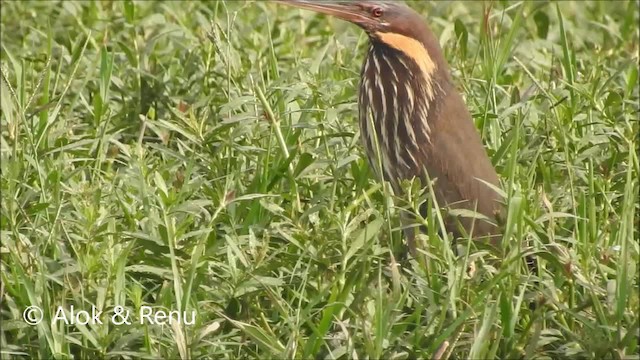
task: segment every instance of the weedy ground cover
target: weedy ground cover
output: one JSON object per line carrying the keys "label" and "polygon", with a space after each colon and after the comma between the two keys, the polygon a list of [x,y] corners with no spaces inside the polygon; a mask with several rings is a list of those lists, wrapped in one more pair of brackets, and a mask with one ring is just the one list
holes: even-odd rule
{"label": "weedy ground cover", "polygon": [[[403,251],[399,208],[417,206],[415,197],[391,197],[387,189],[373,180],[359,144],[355,102],[361,61],[367,46],[366,36],[353,25],[262,1],[160,2],[2,2],[0,180],[1,358],[434,358],[638,358],[638,106],[638,2],[414,2],[437,34],[503,183],[509,206],[505,258],[498,263],[491,253],[472,248],[458,256],[432,230],[422,238],[427,253],[421,261],[399,261]],[[118,325],[111,321],[64,323],[72,308],[112,315],[121,306],[137,315],[140,310],[195,316],[194,324],[157,318]],[[529,275],[521,258],[524,253],[537,253],[541,271]],[[22,312],[31,305],[43,309],[39,325],[26,324]]]}

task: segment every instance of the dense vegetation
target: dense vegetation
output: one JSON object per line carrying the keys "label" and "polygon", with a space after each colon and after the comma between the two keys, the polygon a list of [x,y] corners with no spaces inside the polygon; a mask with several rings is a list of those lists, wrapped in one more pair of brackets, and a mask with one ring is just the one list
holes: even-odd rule
{"label": "dense vegetation", "polygon": [[[367,38],[357,27],[340,21],[265,2],[6,1],[2,3],[1,94],[1,312],[0,343],[2,359],[35,358],[444,358],[638,358],[638,186],[638,2],[413,2],[439,37],[492,159],[502,179],[509,206],[504,257],[473,247],[457,255],[433,225],[421,239],[426,252],[419,260],[404,260],[399,209],[419,206],[417,196],[398,197],[372,179],[359,142],[356,120],[356,91]],[[195,324],[67,324],[54,320],[58,308],[97,309],[111,316],[119,305],[137,315],[140,308],[195,313]],[[32,327],[23,320],[23,310],[32,305],[44,309],[43,321]],[[522,256],[534,252],[540,260],[539,274],[528,274]],[[437,224],[437,212],[431,212],[425,223]]]}

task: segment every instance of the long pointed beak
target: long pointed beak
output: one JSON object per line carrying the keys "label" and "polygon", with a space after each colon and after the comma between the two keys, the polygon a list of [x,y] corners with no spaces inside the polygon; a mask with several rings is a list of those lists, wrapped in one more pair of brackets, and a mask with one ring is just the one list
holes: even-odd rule
{"label": "long pointed beak", "polygon": [[354,3],[340,2],[325,2],[309,0],[273,0],[277,3],[283,4],[309,10],[339,18],[362,26],[373,23],[372,19],[368,17],[361,7]]}

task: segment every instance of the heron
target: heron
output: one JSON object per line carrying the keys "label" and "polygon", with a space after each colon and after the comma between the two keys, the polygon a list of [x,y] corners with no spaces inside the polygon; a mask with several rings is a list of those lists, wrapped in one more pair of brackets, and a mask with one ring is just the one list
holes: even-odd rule
{"label": "heron", "polygon": [[[361,143],[377,180],[389,182],[394,193],[403,193],[402,181],[419,179],[424,189],[431,182],[430,188],[438,206],[445,210],[445,230],[456,238],[466,237],[487,240],[490,245],[499,246],[502,237],[499,224],[505,212],[503,200],[499,193],[500,181],[461,93],[457,90],[448,64],[438,40],[420,14],[401,2],[365,1],[324,2],[300,0],[274,0],[280,3],[335,17],[357,25],[368,34],[369,46],[361,68],[358,98],[358,114]],[[405,215],[401,217],[408,247],[413,257],[417,254],[415,224],[415,215]]]}

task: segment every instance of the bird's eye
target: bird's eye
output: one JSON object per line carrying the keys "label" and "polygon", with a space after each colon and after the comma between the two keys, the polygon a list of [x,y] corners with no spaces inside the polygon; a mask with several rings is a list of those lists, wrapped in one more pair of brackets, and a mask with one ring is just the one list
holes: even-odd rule
{"label": "bird's eye", "polygon": [[372,9],[372,14],[373,16],[378,18],[382,16],[384,12],[382,8],[378,7],[376,7]]}

